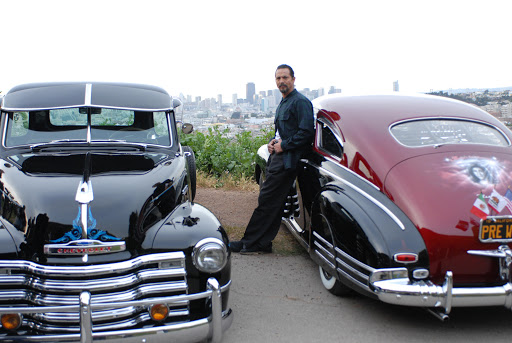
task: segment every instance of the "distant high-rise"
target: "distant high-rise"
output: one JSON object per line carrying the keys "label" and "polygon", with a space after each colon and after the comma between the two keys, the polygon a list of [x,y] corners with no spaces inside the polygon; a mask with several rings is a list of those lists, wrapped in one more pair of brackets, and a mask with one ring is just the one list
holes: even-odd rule
{"label": "distant high-rise", "polygon": [[218,94],[217,97],[217,101],[219,108],[222,107],[222,94]]}
{"label": "distant high-rise", "polygon": [[399,85],[398,81],[399,80],[393,82],[393,91],[398,92],[399,90]]}
{"label": "distant high-rise", "polygon": [[237,95],[236,93],[232,95],[232,102],[233,106],[236,106],[238,104],[237,99]]}
{"label": "distant high-rise", "polygon": [[331,86],[328,92],[328,94],[333,94],[340,93],[343,91],[340,89],[338,89],[333,86]]}
{"label": "distant high-rise", "polygon": [[255,84],[251,82],[248,82],[246,86],[246,99],[248,103],[253,104],[254,102],[255,88]]}

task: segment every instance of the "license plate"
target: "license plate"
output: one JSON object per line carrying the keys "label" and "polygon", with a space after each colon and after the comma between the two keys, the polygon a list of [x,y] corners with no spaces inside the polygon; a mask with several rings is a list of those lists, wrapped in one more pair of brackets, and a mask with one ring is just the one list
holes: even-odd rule
{"label": "license plate", "polygon": [[489,217],[486,219],[481,221],[479,233],[479,239],[481,242],[488,243],[500,242],[501,243],[508,242],[512,242],[512,216],[508,217]]}

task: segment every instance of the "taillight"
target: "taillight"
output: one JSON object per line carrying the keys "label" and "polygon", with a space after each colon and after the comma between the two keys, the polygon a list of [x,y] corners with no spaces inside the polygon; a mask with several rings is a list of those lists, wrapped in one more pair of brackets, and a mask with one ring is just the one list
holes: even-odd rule
{"label": "taillight", "polygon": [[394,255],[394,261],[400,263],[414,263],[418,261],[418,255],[413,253],[399,253]]}

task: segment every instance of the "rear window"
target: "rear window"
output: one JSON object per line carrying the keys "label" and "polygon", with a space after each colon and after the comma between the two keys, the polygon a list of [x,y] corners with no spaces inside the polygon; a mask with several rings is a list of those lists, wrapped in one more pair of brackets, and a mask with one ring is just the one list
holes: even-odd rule
{"label": "rear window", "polygon": [[461,120],[439,119],[427,119],[425,120],[419,120],[404,122],[392,126],[390,130],[393,137],[401,144],[410,147],[415,147],[450,144],[480,144],[498,146],[508,146],[509,142],[502,132],[492,126],[477,122]]}

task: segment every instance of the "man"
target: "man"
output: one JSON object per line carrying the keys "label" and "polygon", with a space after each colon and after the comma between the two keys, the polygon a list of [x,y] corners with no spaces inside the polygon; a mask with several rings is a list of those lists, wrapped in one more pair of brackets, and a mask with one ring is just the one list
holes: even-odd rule
{"label": "man", "polygon": [[258,206],[254,211],[241,241],[234,241],[230,243],[230,247],[233,252],[248,253],[272,253],[272,241],[278,233],[286,199],[297,174],[296,169],[298,162],[303,154],[310,150],[314,135],[314,121],[313,108],[311,102],[296,90],[294,85],[295,79],[293,69],[287,65],[279,65],[275,73],[276,84],[283,96],[281,101],[276,111],[275,122],[275,136],[267,145],[270,155],[266,170],[266,179],[262,185],[258,199]]}

